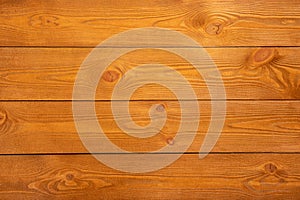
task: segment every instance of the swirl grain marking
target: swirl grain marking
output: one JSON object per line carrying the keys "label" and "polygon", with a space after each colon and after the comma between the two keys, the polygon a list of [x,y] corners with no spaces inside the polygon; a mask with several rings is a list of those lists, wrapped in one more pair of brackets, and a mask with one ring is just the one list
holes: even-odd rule
{"label": "swirl grain marking", "polygon": [[28,186],[28,188],[32,189],[44,194],[65,195],[75,191],[80,192],[85,192],[89,190],[98,190],[102,188],[112,186],[112,183],[105,181],[101,175],[87,172],[77,169],[70,169],[62,168],[64,169],[53,170],[42,174],[38,180],[31,182]]}
{"label": "swirl grain marking", "polygon": [[284,191],[287,187],[286,186],[287,180],[287,175],[285,171],[278,165],[274,163],[270,162],[263,164],[257,175],[255,175],[249,178],[244,181],[244,185],[249,191],[253,193],[262,195],[263,194],[268,194],[275,193],[279,191],[284,192]]}

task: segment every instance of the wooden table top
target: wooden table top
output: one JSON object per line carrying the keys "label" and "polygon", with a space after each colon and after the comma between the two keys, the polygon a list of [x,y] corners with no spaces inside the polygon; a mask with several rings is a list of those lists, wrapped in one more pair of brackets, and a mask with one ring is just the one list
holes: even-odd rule
{"label": "wooden table top", "polygon": [[[250,1],[234,0],[122,0],[51,0],[47,1],[23,0],[0,0],[0,199],[223,199],[300,199],[300,1],[264,0]],[[127,101],[111,99],[117,83],[128,77],[126,73],[139,66],[151,63],[165,65],[182,75],[194,90],[198,107],[188,117],[188,123],[198,123],[198,130],[183,130],[183,135],[187,137],[195,133],[194,139],[185,152],[157,152],[162,159],[169,159],[171,155],[178,154],[179,158],[167,166],[147,172],[132,173],[116,169],[98,160],[96,155],[112,157],[123,155],[112,152],[94,152],[81,140],[74,116],[74,84],[80,68],[92,50],[103,41],[126,31],[146,27],[162,28],[175,31],[196,41],[210,57],[220,74],[226,93],[226,99],[211,99],[213,95],[203,75],[199,73],[187,59],[168,51],[168,47],[188,51],[196,48],[189,46],[173,46],[162,40],[161,48],[128,46],[124,45],[97,46],[108,51],[108,56],[121,48],[129,48],[128,52],[120,56],[109,64],[101,76],[95,91],[95,117],[108,139],[130,155],[145,155],[149,152],[157,151],[165,146],[180,145],[182,141],[175,138],[183,119],[181,103],[189,100],[178,96],[168,88],[160,84],[152,83],[141,85],[128,100],[128,109],[130,116],[121,113],[115,114],[112,110],[113,101]],[[137,126],[144,127],[151,124],[150,107],[158,104],[157,111],[166,113],[166,120],[162,129],[157,128],[156,134],[147,138],[138,138],[127,134],[115,120],[130,118]],[[218,119],[224,115],[224,125],[216,144],[205,158],[199,160],[199,151],[212,122],[213,102],[226,103],[226,113],[217,113]],[[132,76],[123,81],[129,89],[143,81],[139,74],[134,71]],[[96,129],[88,128],[87,133],[91,140],[98,138]],[[158,74],[165,81],[173,82],[172,76],[167,73]],[[80,117],[88,124],[94,118],[92,114]],[[176,90],[183,94],[187,89],[183,85]],[[134,128],[128,123],[128,132],[136,132]],[[146,166],[137,165],[133,168],[138,171]],[[213,69],[207,67],[202,69],[209,74]],[[147,35],[148,39],[155,40],[156,35]],[[211,76],[212,86],[218,78]],[[153,165],[160,164],[160,160],[153,160]],[[81,99],[84,111],[85,99]],[[122,165],[133,165],[131,161]],[[87,77],[86,84],[91,80]],[[199,122],[195,121],[200,116]]]}

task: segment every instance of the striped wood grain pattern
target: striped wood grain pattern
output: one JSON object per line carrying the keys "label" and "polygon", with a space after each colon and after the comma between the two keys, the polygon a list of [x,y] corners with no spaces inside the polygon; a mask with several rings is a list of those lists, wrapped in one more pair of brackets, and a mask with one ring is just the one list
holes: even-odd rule
{"label": "striped wood grain pattern", "polygon": [[[222,76],[228,99],[300,99],[300,56],[300,48],[206,48],[207,51],[220,71]],[[0,48],[0,99],[5,100],[24,100],[28,99],[39,100],[72,100],[72,95],[73,85],[80,65],[91,50],[91,48],[29,48]],[[136,66],[148,63],[159,63],[167,65],[177,70],[190,82],[193,87],[198,99],[211,99],[208,93],[205,82],[195,69],[186,61],[180,57],[162,50],[149,49],[147,50],[137,50],[124,55],[110,65],[100,81],[96,95],[96,99],[101,100],[110,100],[112,91],[115,85],[125,72]],[[170,100],[176,100],[176,96],[163,87],[155,84],[151,84],[138,89],[131,98],[133,100],[165,99]],[[208,68],[202,70],[211,70]]]}
{"label": "striped wood grain pattern", "polygon": [[[253,1],[231,0],[155,0],[151,1],[129,0],[120,1],[98,0],[75,1],[63,0],[36,1],[31,0],[0,0],[0,199],[145,199],[151,197],[157,199],[300,199],[299,115],[300,81],[299,65],[300,35],[300,1],[261,0]],[[186,77],[194,88],[198,98],[201,111],[201,122],[196,138],[186,154],[169,166],[158,171],[144,174],[128,174],[117,171],[103,165],[90,155],[80,142],[73,120],[71,102],[73,84],[80,65],[93,47],[114,34],[138,27],[158,27],[174,29],[188,35],[204,46],[218,67],[222,75],[227,94],[228,111],[223,132],[213,152],[200,161],[197,154],[210,120],[210,97],[202,77],[193,70],[190,64],[181,58],[166,52],[151,49],[131,52],[114,62],[108,69],[100,81],[96,96],[97,100],[96,106],[99,123],[104,127],[109,138],[124,149],[134,151],[146,151],[153,150],[169,143],[178,128],[179,116],[179,105],[173,93],[155,84],[145,86],[137,90],[131,98],[130,111],[135,122],[143,126],[149,122],[148,109],[154,103],[162,103],[168,114],[168,120],[163,130],[157,135],[146,141],[134,139],[121,132],[114,122],[110,109],[110,95],[115,84],[126,71],[140,64],[158,62],[173,67]],[[119,44],[108,48],[117,48]]]}
{"label": "striped wood grain pattern", "polygon": [[197,155],[183,154],[179,160],[168,167],[159,171],[145,174],[128,174],[115,171],[101,164],[90,155],[74,155],[70,156],[56,155],[1,156],[0,161],[2,163],[0,193],[2,199],[134,199],[239,199],[298,199],[300,192],[299,174],[300,166],[300,154],[212,154],[200,161]]}
{"label": "striped wood grain pattern", "polygon": [[[212,152],[300,152],[300,101],[229,101],[227,104],[227,112],[226,119],[222,134]],[[72,106],[71,102],[60,102],[0,102],[0,120],[1,140],[0,153],[4,154],[23,153],[75,153],[88,152],[83,146],[76,131],[72,113]],[[158,104],[162,104],[168,114],[168,119],[164,127],[156,136],[145,139],[140,139],[129,136],[119,129],[115,121],[111,111],[111,102],[96,102],[96,111],[99,122],[107,136],[116,144],[126,150],[136,152],[147,152],[157,150],[170,143],[170,142],[178,131],[180,120],[180,110],[179,103],[175,101],[132,101],[130,104],[130,112],[133,119],[139,125],[144,126],[150,122],[148,114],[151,105]],[[198,101],[201,113],[199,126],[196,137],[188,152],[198,152],[206,134],[210,120],[210,101]],[[186,130],[185,135],[191,134],[193,130]],[[122,115],[118,115],[114,117],[121,118],[127,117]],[[86,116],[85,120],[90,120],[92,116]],[[182,141],[172,141],[176,143]],[[83,105],[82,109],[86,109]]]}
{"label": "striped wood grain pattern", "polygon": [[205,46],[296,46],[300,44],[300,34],[298,30],[300,26],[299,1],[261,0],[244,2],[243,0],[227,0],[223,1],[213,0],[166,0],[144,1],[137,0],[115,1],[99,0],[76,1],[69,0],[55,1],[15,0],[11,1],[1,0],[0,25],[0,45],[5,46],[95,46],[101,41],[117,33],[134,28],[145,27],[159,27],[168,28],[180,31],[194,38],[201,44]]}

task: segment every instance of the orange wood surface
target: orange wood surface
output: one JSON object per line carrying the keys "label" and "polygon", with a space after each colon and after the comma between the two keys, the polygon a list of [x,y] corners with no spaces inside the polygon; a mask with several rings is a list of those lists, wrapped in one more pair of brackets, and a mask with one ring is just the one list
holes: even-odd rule
{"label": "orange wood surface", "polygon": [[[300,199],[300,1],[262,0],[255,1],[229,0],[123,0],[87,0],[83,1],[59,0],[40,1],[30,0],[0,0],[0,199],[223,199]],[[121,56],[109,65],[100,80],[96,92],[95,110],[97,119],[107,137],[116,145],[130,152],[129,155],[144,154],[178,142],[174,139],[181,121],[180,99],[168,89],[158,84],[147,84],[137,89],[130,98],[129,109],[133,122],[143,127],[150,123],[149,110],[153,104],[159,104],[161,109],[167,113],[167,119],[163,128],[150,138],[140,139],[129,136],[116,124],[115,119],[129,117],[124,115],[113,115],[111,108],[112,93],[117,83],[132,69],[142,64],[157,63],[169,66],[184,76],[195,92],[201,115],[198,129],[194,140],[186,152],[175,152],[182,156],[167,167],[151,172],[137,174],[120,171],[107,166],[97,160],[93,155],[116,157],[123,155],[110,152],[90,152],[83,144],[76,129],[72,109],[72,96],[75,79],[80,67],[93,48],[103,41],[120,32],[143,27],[159,27],[178,31],[197,41],[211,57],[221,74],[226,93],[226,99],[211,99],[208,88],[203,78],[186,59],[164,50],[151,48],[135,50],[133,46],[114,45],[103,47],[112,51],[118,48],[133,48],[131,52]],[[211,123],[212,101],[226,102],[227,109],[225,121],[221,136],[212,150],[205,158],[199,159],[198,153]],[[199,116],[196,112],[190,115],[191,123]],[[167,157],[171,152],[164,152],[156,155]],[[90,120],[94,117],[88,114],[83,120]],[[129,89],[134,87],[134,82],[127,84]],[[162,41],[162,46],[168,46],[168,41]],[[194,130],[186,130],[188,136]],[[182,85],[178,91],[186,90]],[[165,74],[165,79],[172,79]]]}

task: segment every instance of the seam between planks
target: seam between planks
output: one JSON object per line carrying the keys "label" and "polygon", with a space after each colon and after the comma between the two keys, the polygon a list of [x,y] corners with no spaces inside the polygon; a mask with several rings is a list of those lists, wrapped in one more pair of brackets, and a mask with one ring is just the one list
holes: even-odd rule
{"label": "seam between planks", "polygon": [[83,48],[81,49],[90,48],[299,48],[300,46],[294,45],[296,46],[291,45],[283,46],[263,46],[265,45],[257,46],[203,46],[199,47],[191,46],[100,46],[102,47],[96,46],[1,46],[0,44],[0,48],[29,48],[27,49],[36,48],[52,48],[50,49],[59,48],[57,49],[64,48],[79,48],[77,49]]}
{"label": "seam between planks", "polygon": [[[163,152],[157,153],[151,152],[153,153],[140,153],[136,152],[126,153],[107,153],[109,152],[103,153],[91,153],[77,152],[71,153],[67,152],[65,153],[31,153],[5,154],[0,154],[0,156],[51,156],[55,155],[59,156],[74,155],[117,155],[128,154],[132,155],[147,154],[156,154],[160,155],[177,154],[183,154],[196,155],[200,153],[198,152]],[[300,152],[210,152],[209,154],[217,155],[221,155],[226,154],[224,155],[231,154],[254,154],[252,155],[259,154],[300,154]],[[207,154],[207,152],[202,152],[199,154]]]}
{"label": "seam between planks", "polygon": [[[272,101],[285,102],[294,101],[292,102],[300,101],[300,99],[132,99],[134,100],[129,100],[131,102],[138,102],[143,101],[147,102],[151,101],[155,102],[166,101],[172,102],[173,101],[218,101],[232,101],[230,102],[239,101],[245,102],[249,101],[264,102]],[[74,101],[79,102],[94,102],[92,101],[99,102],[112,102],[110,101],[120,102],[127,101],[127,100],[71,100],[73,99],[67,100],[55,99],[51,100],[45,99],[11,99],[13,100],[7,99],[9,100],[0,100],[0,102],[70,102]]]}

